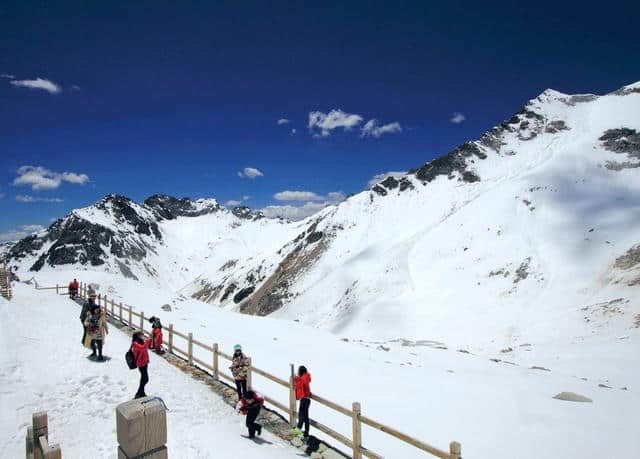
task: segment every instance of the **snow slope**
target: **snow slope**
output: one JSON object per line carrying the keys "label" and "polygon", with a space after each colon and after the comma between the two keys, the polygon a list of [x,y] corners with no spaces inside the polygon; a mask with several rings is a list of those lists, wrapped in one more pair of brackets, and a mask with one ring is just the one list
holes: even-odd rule
{"label": "snow slope", "polygon": [[[131,339],[112,326],[105,345],[105,354],[114,358],[104,363],[91,362],[86,358],[89,352],[79,344],[82,330],[78,319],[79,307],[69,300],[46,291],[37,292],[30,286],[16,285],[14,301],[0,303],[0,404],[2,415],[0,422],[0,458],[24,457],[24,437],[34,411],[48,410],[51,442],[60,443],[64,457],[71,458],[101,459],[117,457],[115,409],[118,404],[132,398],[137,388],[140,373],[127,368],[123,358]],[[241,437],[246,434],[243,416],[238,415],[203,384],[195,381],[163,360],[151,355],[147,393],[161,395],[171,411],[167,414],[169,455],[176,458],[246,458],[263,457],[272,458],[295,457],[297,451],[267,432],[263,432],[264,444],[258,444]]]}
{"label": "snow slope", "polygon": [[[635,433],[640,405],[637,383],[640,379],[640,359],[637,333],[614,339],[599,337],[581,340],[535,343],[491,356],[463,353],[446,341],[402,341],[384,342],[345,340],[326,331],[287,320],[244,315],[212,307],[201,302],[107,274],[88,273],[99,286],[99,292],[145,312],[145,316],[156,315],[182,333],[192,332],[199,341],[220,344],[220,349],[228,352],[239,342],[258,367],[286,380],[289,363],[305,364],[312,373],[312,392],[349,407],[354,400],[361,403],[364,414],[443,449],[453,440],[461,441],[464,457],[487,458],[513,458],[516,451],[518,459],[577,457],[589,459],[618,456],[635,457],[640,454],[640,439]],[[384,434],[364,427],[362,444],[389,458],[425,458],[424,454]],[[351,430],[351,420],[312,402],[310,416],[348,436]],[[288,391],[254,374],[254,387],[287,405]],[[553,396],[564,391],[572,391],[591,398],[593,403],[584,404],[554,400]],[[36,274],[37,283],[51,285],[69,277],[71,272]],[[211,356],[194,347],[196,356],[207,362]],[[187,344],[177,336],[175,344],[185,349]],[[172,311],[163,311],[162,304],[170,304]],[[547,367],[550,371],[531,369],[531,366]],[[162,396],[164,388],[154,389]]]}

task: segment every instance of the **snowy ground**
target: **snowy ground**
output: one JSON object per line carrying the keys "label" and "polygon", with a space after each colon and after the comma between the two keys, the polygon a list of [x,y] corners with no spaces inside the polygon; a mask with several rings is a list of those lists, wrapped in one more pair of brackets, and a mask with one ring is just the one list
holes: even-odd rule
{"label": "snowy ground", "polygon": [[[592,458],[640,455],[640,441],[635,431],[640,410],[638,334],[636,330],[615,340],[594,336],[581,339],[550,339],[544,342],[534,342],[504,354],[460,353],[456,342],[392,342],[344,341],[338,336],[291,321],[242,315],[115,276],[96,272],[84,272],[79,280],[90,279],[100,284],[100,292],[145,312],[145,316],[159,315],[165,325],[171,323],[182,333],[193,332],[195,338],[206,343],[218,342],[222,350],[229,351],[236,342],[241,343],[258,367],[286,379],[289,362],[307,365],[313,377],[312,391],[348,407],[354,400],[361,403],[364,414],[443,449],[453,440],[461,442],[464,456],[475,458],[510,458],[569,457]],[[389,458],[423,458],[424,454],[384,434],[365,427],[362,444]],[[163,396],[174,409],[184,402],[197,411],[200,398],[188,398],[192,390],[180,385],[181,395],[171,393],[172,386],[160,385],[154,377],[161,365],[152,361],[151,392]],[[351,423],[348,418],[312,403],[311,416],[346,435],[350,434]],[[51,305],[60,303],[51,291],[39,294],[19,286],[16,291],[18,305],[26,305],[35,300]],[[136,378],[119,364],[124,344],[115,352],[117,341],[111,336],[107,348],[116,358],[120,378],[128,383],[125,398],[135,391]],[[288,391],[254,375],[254,387],[286,404]],[[554,400],[553,396],[564,391],[572,391],[593,399],[593,403],[584,404]],[[35,276],[41,285],[54,285],[72,277],[72,273],[54,272]],[[230,422],[235,436],[240,431],[239,420],[232,417],[219,422]],[[179,430],[190,433],[192,417],[185,419]],[[14,432],[20,423],[12,419],[4,432]],[[72,310],[71,330],[77,335],[76,311]],[[3,325],[14,315],[3,306]],[[78,352],[74,337],[69,346],[71,356]],[[20,413],[26,417],[36,406],[30,405]],[[196,346],[196,355],[207,362],[211,354],[200,354]],[[214,433],[207,421],[200,432]],[[22,429],[12,440],[12,444],[22,440]],[[210,412],[216,401],[211,401],[202,411]],[[171,304],[172,312],[162,311],[161,305]],[[186,350],[186,343],[176,337],[176,344]],[[529,369],[533,365],[545,367],[552,371]],[[3,374],[13,364],[3,362]],[[172,417],[170,427],[180,423]],[[109,372],[109,380],[120,381]],[[33,403],[33,396],[24,396]]]}
{"label": "snowy ground", "polygon": [[[0,458],[24,457],[24,437],[33,412],[47,410],[49,417],[50,441],[61,444],[63,456],[67,458],[100,459],[117,457],[115,409],[118,404],[132,398],[137,388],[139,373],[126,368],[123,356],[131,339],[113,326],[107,338],[104,353],[113,358],[103,364],[86,359],[89,352],[80,345],[81,327],[78,319],[79,309],[76,304],[49,291],[35,291],[32,287],[19,284],[15,286],[15,299],[9,303],[0,297],[0,359]],[[146,393],[160,395],[171,410],[168,414],[168,447],[171,458],[248,458],[260,457],[275,458],[296,457],[297,451],[266,431],[261,444],[245,439],[244,417],[237,414],[204,385],[192,379],[163,360],[152,355],[149,369],[150,379]]]}

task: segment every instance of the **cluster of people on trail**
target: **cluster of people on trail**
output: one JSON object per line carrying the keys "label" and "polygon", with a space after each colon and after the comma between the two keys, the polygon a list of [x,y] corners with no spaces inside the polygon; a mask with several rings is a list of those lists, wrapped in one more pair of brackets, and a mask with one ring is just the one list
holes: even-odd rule
{"label": "cluster of people on trail", "polygon": [[[236,409],[246,416],[246,425],[250,439],[262,434],[262,426],[256,421],[261,410],[264,405],[264,397],[258,392],[249,387],[247,382],[252,360],[244,353],[240,344],[236,343],[229,368],[234,378],[238,400]],[[163,340],[162,323],[158,317],[153,316],[149,319],[152,329],[151,336],[147,339],[142,331],[133,332],[131,345],[127,356],[127,363],[131,369],[138,369],[140,376],[139,386],[134,398],[146,397],[145,388],[149,381],[148,366],[150,361],[149,354],[149,348],[159,354],[165,353],[162,348]],[[88,298],[82,307],[80,318],[83,328],[82,344],[92,350],[90,358],[100,361],[104,361],[103,348],[106,336],[109,332],[105,313],[96,302],[96,291],[90,284],[87,290]],[[298,420],[297,426],[292,429],[292,433],[308,442],[310,428],[309,411],[312,395],[310,387],[311,375],[305,366],[299,366],[294,378],[296,399],[299,403]],[[76,296],[79,289],[75,278],[69,286],[70,298]],[[71,285],[76,284],[73,295]]]}

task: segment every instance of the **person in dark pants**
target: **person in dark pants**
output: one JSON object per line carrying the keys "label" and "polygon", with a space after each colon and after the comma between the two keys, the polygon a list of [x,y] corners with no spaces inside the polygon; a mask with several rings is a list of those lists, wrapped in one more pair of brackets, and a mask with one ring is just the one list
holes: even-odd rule
{"label": "person in dark pants", "polygon": [[85,324],[85,321],[92,307],[96,306],[95,299],[95,295],[89,297],[89,299],[83,304],[80,316],[80,318],[83,328],[83,335],[81,343],[84,345],[86,337],[87,328]]}
{"label": "person in dark pants", "polygon": [[94,304],[91,308],[84,323],[86,327],[86,335],[84,345],[92,350],[91,357],[97,357],[97,361],[104,361],[103,352],[103,346],[108,330],[106,319],[100,307],[100,306]]}
{"label": "person in dark pants", "polygon": [[149,380],[148,371],[149,355],[148,350],[152,343],[152,339],[144,339],[144,334],[140,331],[138,331],[133,334],[131,348],[136,362],[136,366],[139,370],[140,374],[140,381],[138,389],[134,398],[146,397],[145,387]]}
{"label": "person in dark pants", "polygon": [[229,368],[231,369],[235,382],[239,400],[243,398],[243,396],[247,391],[247,377],[250,364],[249,358],[243,354],[241,346],[237,343],[234,347],[234,353],[232,359],[232,364]]}
{"label": "person in dark pants", "polygon": [[249,438],[255,438],[255,434],[261,435],[262,431],[262,426],[255,422],[264,403],[264,398],[259,393],[249,390],[244,395],[240,401],[238,402],[237,409],[247,416],[246,419],[246,425],[248,429]]}
{"label": "person in dark pants", "polygon": [[310,388],[311,376],[305,366],[300,366],[298,370],[298,374],[295,378],[296,399],[300,401],[299,406],[298,420],[297,427],[293,429],[293,434],[300,436],[301,434],[301,430],[304,425],[304,438],[308,437],[310,428],[309,417],[309,409],[311,401],[311,393]]}

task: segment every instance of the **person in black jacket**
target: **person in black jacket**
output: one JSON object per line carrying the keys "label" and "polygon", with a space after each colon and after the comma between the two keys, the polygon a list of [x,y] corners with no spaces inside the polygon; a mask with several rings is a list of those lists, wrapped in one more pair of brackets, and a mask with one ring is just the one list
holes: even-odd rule
{"label": "person in black jacket", "polygon": [[85,324],[85,321],[89,313],[93,306],[96,306],[95,299],[95,293],[92,297],[90,294],[89,298],[83,305],[80,316],[80,320],[83,326],[83,335],[81,343],[84,345],[86,337],[87,327]]}

